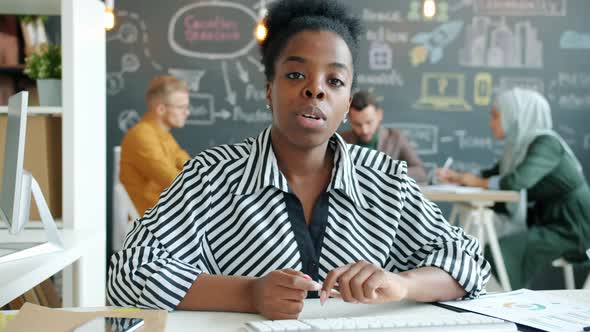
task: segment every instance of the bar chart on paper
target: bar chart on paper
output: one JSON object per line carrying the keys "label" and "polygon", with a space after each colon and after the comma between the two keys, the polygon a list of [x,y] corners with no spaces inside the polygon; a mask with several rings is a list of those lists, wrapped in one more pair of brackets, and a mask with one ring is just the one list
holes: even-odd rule
{"label": "bar chart on paper", "polygon": [[533,291],[526,289],[511,292],[487,295],[475,300],[442,302],[443,304],[499,318],[546,331],[581,331],[584,327],[589,325],[590,319],[590,299],[582,300],[570,298],[564,298],[548,294]]}

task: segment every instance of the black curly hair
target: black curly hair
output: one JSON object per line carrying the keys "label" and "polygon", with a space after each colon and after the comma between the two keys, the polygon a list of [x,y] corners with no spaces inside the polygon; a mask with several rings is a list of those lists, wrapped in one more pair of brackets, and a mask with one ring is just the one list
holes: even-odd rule
{"label": "black curly hair", "polygon": [[[327,30],[338,34],[347,44],[352,55],[354,70],[357,66],[359,47],[359,38],[362,31],[362,25],[359,19],[351,15],[348,8],[335,0],[281,0],[270,6],[265,22],[268,33],[266,39],[259,44],[267,81],[274,81],[274,64],[277,58],[292,36],[304,30]],[[356,87],[356,71],[353,70],[353,77],[352,88]]]}

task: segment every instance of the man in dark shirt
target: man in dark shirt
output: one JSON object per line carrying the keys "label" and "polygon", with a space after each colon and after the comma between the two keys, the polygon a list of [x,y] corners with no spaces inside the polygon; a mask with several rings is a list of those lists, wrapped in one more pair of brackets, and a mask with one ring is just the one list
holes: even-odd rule
{"label": "man in dark shirt", "polygon": [[397,160],[406,161],[408,166],[408,175],[414,179],[418,183],[427,183],[427,176],[422,163],[419,157],[412,147],[407,139],[399,129],[381,127],[381,123],[383,116],[383,110],[379,108],[375,98],[370,92],[364,91],[360,91],[354,94],[348,116],[353,130],[340,133],[346,142],[380,151]]}

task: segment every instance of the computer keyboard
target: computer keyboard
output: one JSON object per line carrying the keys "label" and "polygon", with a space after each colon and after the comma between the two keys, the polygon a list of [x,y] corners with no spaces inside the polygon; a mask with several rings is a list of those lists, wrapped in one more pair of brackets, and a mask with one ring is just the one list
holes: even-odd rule
{"label": "computer keyboard", "polygon": [[494,332],[517,331],[516,324],[499,319],[471,313],[460,313],[450,312],[449,314],[433,315],[419,315],[360,317],[347,317],[293,320],[269,320],[253,321],[246,323],[246,330],[256,332],[289,331],[347,331],[351,330],[360,331],[394,331],[398,332],[459,331]]}

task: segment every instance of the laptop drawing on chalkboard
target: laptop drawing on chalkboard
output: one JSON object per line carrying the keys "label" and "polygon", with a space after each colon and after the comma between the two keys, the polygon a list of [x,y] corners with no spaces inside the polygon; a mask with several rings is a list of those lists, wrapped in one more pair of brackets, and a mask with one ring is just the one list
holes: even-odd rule
{"label": "laptop drawing on chalkboard", "polygon": [[467,111],[471,110],[471,106],[464,100],[465,92],[465,78],[463,74],[453,73],[424,73],[422,77],[421,86],[421,95],[418,101],[414,104],[413,108],[432,110],[457,111]]}

